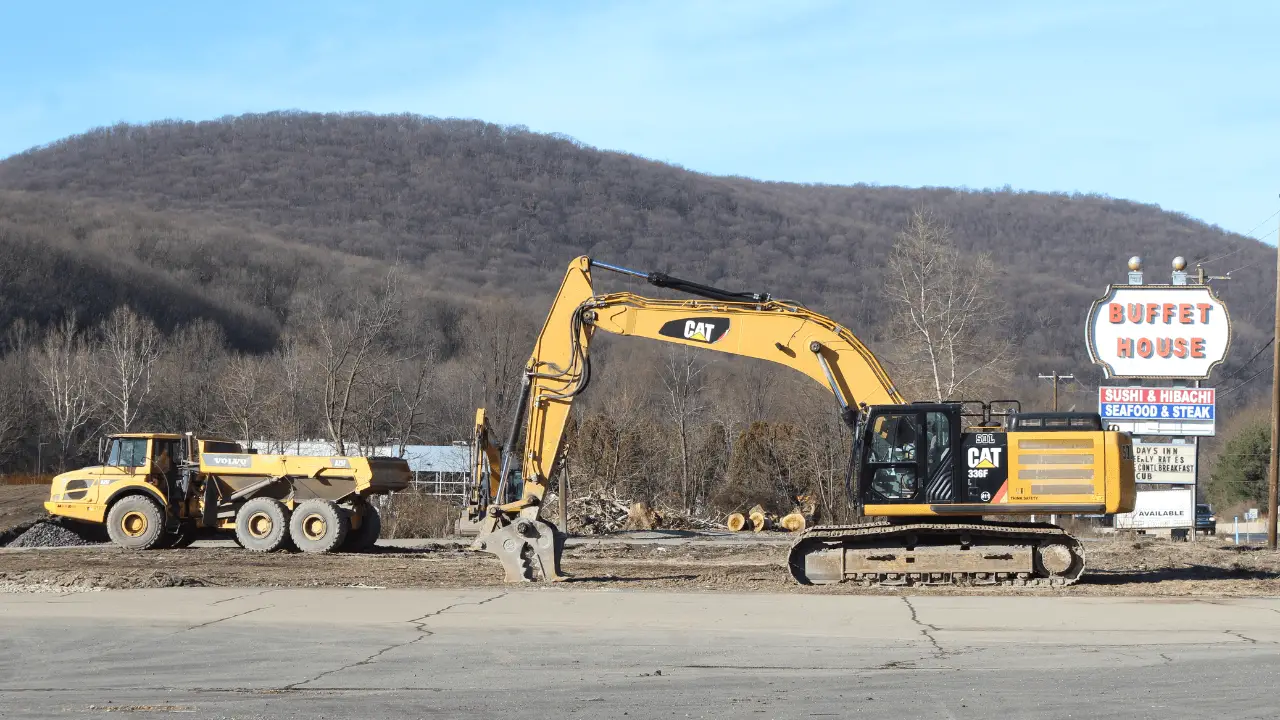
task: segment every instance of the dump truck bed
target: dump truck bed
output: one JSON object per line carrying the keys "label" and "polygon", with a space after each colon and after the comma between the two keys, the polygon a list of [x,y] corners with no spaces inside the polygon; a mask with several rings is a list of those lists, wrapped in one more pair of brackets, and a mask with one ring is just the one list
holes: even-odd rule
{"label": "dump truck bed", "polygon": [[362,496],[379,494],[408,488],[412,476],[405,461],[399,458],[326,456],[316,457],[238,453],[201,453],[200,458],[200,473],[217,476],[232,485],[241,485],[243,481],[270,478],[289,478],[322,480],[351,480],[355,482],[355,493]]}

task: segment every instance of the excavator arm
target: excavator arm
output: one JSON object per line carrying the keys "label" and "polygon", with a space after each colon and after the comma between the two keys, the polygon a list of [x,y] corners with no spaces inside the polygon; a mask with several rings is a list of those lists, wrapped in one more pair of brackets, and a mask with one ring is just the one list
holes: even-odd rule
{"label": "excavator arm", "polygon": [[[477,417],[477,459],[473,474],[472,518],[482,523],[473,548],[495,554],[503,561],[507,580],[560,579],[559,559],[564,537],[538,516],[546,489],[560,459],[565,427],[574,399],[586,388],[591,376],[590,344],[595,331],[645,338],[775,362],[801,372],[828,389],[836,399],[843,418],[852,428],[862,407],[905,402],[872,352],[844,326],[799,304],[756,293],[734,293],[656,273],[642,273],[594,261],[584,255],[571,262],[525,370],[520,399],[505,445],[499,455],[480,413]],[[595,295],[591,277],[593,266],[644,278],[652,284],[701,296],[690,300],[653,299],[627,292]],[[520,499],[501,503],[517,461],[524,481]],[[517,443],[522,428],[523,445]]]}

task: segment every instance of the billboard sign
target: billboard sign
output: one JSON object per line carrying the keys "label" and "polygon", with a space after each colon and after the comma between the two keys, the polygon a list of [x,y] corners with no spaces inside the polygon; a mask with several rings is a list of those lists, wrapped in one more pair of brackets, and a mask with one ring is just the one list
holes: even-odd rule
{"label": "billboard sign", "polygon": [[1213,368],[1225,359],[1231,342],[1231,322],[1225,306],[1207,286],[1180,286],[1147,285],[1143,286],[1110,286],[1106,295],[1093,303],[1087,320],[1086,336],[1091,361],[1103,366],[1107,378],[1154,378],[1207,379]]}
{"label": "billboard sign", "polygon": [[1211,388],[1176,388],[1104,386],[1099,389],[1099,412],[1106,428],[1128,432],[1134,435],[1211,436],[1215,434],[1216,411],[1216,391]]}
{"label": "billboard sign", "polygon": [[1192,444],[1162,443],[1151,443],[1134,440],[1133,447],[1135,479],[1138,484],[1161,484],[1194,485],[1196,481],[1196,447]]}
{"label": "billboard sign", "polygon": [[1194,522],[1194,491],[1190,489],[1184,490],[1141,490],[1137,492],[1134,512],[1115,515],[1115,528],[1122,529],[1191,528]]}

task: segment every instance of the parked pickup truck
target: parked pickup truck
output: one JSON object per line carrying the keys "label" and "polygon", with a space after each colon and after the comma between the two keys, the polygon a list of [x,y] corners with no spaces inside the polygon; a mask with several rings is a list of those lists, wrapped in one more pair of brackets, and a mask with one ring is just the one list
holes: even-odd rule
{"label": "parked pickup truck", "polygon": [[1197,504],[1195,518],[1195,531],[1210,535],[1216,535],[1216,527],[1217,521],[1210,504]]}

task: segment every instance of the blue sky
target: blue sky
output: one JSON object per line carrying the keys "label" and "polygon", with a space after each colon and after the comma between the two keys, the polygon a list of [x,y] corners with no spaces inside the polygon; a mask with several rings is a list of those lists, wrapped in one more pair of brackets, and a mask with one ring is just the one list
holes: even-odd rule
{"label": "blue sky", "polygon": [[1280,5],[1270,1],[875,2],[459,2],[1,3],[0,10],[0,157],[117,121],[142,122],[168,118],[201,119],[273,109],[391,112],[474,118],[567,134],[596,147],[627,151],[705,172],[798,182],[894,184],[1091,192],[1152,203],[1273,242],[1277,219],[1258,227],[1280,204]]}

